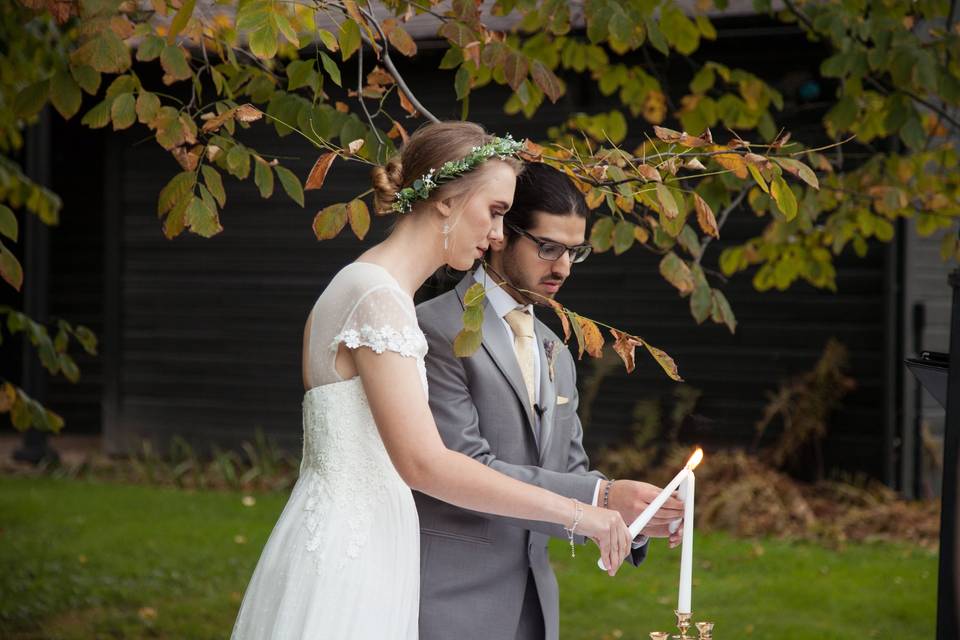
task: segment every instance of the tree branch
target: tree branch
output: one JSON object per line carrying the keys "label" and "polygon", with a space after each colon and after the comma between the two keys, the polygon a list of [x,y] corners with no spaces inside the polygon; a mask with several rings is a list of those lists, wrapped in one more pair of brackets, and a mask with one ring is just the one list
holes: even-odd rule
{"label": "tree branch", "polygon": [[358,99],[373,132],[380,145],[384,144],[374,120],[367,107],[363,98],[363,47],[359,47],[358,52],[358,83],[357,85]]}
{"label": "tree branch", "polygon": [[[389,41],[379,23],[370,12],[358,6],[359,10],[364,17],[372,23],[384,44],[382,48],[382,58],[384,65],[394,78],[400,91],[402,91],[411,103],[424,117],[432,122],[440,122],[440,120],[422,105],[410,89],[396,68],[390,56],[389,49]],[[341,8],[346,12],[346,8],[341,5],[336,5]],[[361,33],[364,39],[369,43],[369,39]],[[370,42],[372,47],[374,43]]]}

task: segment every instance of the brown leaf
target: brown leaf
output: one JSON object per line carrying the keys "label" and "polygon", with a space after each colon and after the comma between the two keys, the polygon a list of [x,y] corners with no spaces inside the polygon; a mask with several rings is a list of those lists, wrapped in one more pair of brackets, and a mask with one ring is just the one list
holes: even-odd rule
{"label": "brown leaf", "polygon": [[389,18],[383,21],[381,25],[391,45],[404,56],[411,57],[417,53],[417,46],[414,40],[404,28],[393,18]]}
{"label": "brown leaf", "polygon": [[125,16],[121,15],[111,17],[110,22],[110,30],[114,32],[121,40],[125,40],[133,35],[135,27],[133,23]]}
{"label": "brown leaf", "polygon": [[602,357],[603,353],[603,349],[604,339],[597,325],[591,320],[582,316],[577,315],[576,319],[579,324],[584,340],[585,349],[587,353],[596,358]]}
{"label": "brown leaf", "polygon": [[333,152],[328,152],[321,155],[316,161],[309,174],[304,186],[304,190],[320,189],[323,186],[326,176],[332,163],[336,158],[337,154]]}
{"label": "brown leaf", "polygon": [[367,83],[371,85],[382,86],[387,86],[396,82],[392,75],[377,65],[367,76]]}
{"label": "brown leaf", "polygon": [[611,333],[615,341],[613,348],[616,353],[620,356],[624,363],[627,373],[631,373],[635,367],[635,347],[644,345],[644,342],[628,334],[623,333],[615,329],[610,329]]}
{"label": "brown leaf", "polygon": [[534,60],[531,69],[531,77],[535,83],[554,104],[560,98],[563,93],[563,87],[561,82],[554,72],[538,60]]}
{"label": "brown leaf", "polygon": [[249,103],[237,106],[235,116],[238,121],[246,123],[258,120],[263,117],[263,112],[251,104]]}
{"label": "brown leaf", "polygon": [[683,378],[679,375],[677,366],[673,359],[665,352],[645,342],[643,344],[669,377],[675,381],[682,382]]}
{"label": "brown leaf", "polygon": [[415,117],[420,114],[404,91],[400,90],[398,94],[401,106],[411,117]]}
{"label": "brown leaf", "polygon": [[657,126],[652,127],[657,138],[665,142],[669,142],[673,143],[680,142],[682,136],[681,132],[676,131],[668,128]]}
{"label": "brown leaf", "polygon": [[551,307],[559,318],[561,323],[564,335],[564,343],[568,342],[571,334],[570,323],[562,305],[555,300],[547,297],[546,301]]}
{"label": "brown leaf", "polygon": [[526,79],[528,72],[528,64],[526,56],[516,51],[511,51],[507,56],[503,68],[504,73],[508,84],[514,91],[518,90],[522,82]]}
{"label": "brown leaf", "polygon": [[401,124],[395,120],[392,127],[387,135],[391,139],[401,138],[403,144],[407,143],[409,139],[409,134]]}
{"label": "brown leaf", "polygon": [[477,40],[469,43],[462,48],[462,54],[465,61],[471,61],[479,69],[481,65],[480,56],[481,55],[480,44]]}
{"label": "brown leaf", "polygon": [[701,137],[695,137],[683,132],[680,136],[679,144],[692,148],[704,147],[711,143]]}
{"label": "brown leaf", "polygon": [[662,178],[659,172],[652,166],[645,164],[640,164],[636,169],[638,174],[649,182],[662,182]]}
{"label": "brown leaf", "polygon": [[0,388],[0,413],[5,413],[10,411],[14,404],[17,396],[16,391],[12,384],[8,383],[4,383]]}
{"label": "brown leaf", "polygon": [[206,113],[201,116],[201,119],[206,121],[202,127],[202,131],[206,133],[212,132],[217,130],[229,120],[233,119],[238,108],[227,109],[221,114],[215,115],[211,112]]}
{"label": "brown leaf", "polygon": [[170,151],[174,157],[185,171],[195,171],[198,165],[200,156],[202,152],[202,147],[199,144],[188,151],[186,147],[182,146],[176,147]]}
{"label": "brown leaf", "polygon": [[360,138],[352,141],[347,145],[346,152],[351,155],[355,154],[364,144],[364,139]]}
{"label": "brown leaf", "polygon": [[698,223],[702,230],[707,234],[715,238],[719,238],[719,232],[716,219],[712,210],[706,201],[698,194],[694,192],[694,200]]}
{"label": "brown leaf", "polygon": [[525,139],[522,147],[519,153],[522,159],[531,162],[538,162],[542,161],[544,147],[534,142],[529,139]]}
{"label": "brown leaf", "polygon": [[345,113],[349,113],[349,106],[345,103],[341,101],[335,101],[335,109],[340,112]]}
{"label": "brown leaf", "polygon": [[706,168],[698,158],[692,158],[685,163],[684,162],[684,167],[688,169],[702,171],[706,169]]}
{"label": "brown leaf", "polygon": [[743,157],[746,162],[755,166],[759,168],[768,168],[770,164],[769,160],[765,157],[756,153],[748,152]]}

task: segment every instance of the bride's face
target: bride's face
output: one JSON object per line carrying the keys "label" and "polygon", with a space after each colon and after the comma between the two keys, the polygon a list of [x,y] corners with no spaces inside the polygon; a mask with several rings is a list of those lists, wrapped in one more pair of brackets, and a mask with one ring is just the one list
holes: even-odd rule
{"label": "bride's face", "polygon": [[450,267],[461,271],[470,269],[476,260],[482,258],[492,240],[503,239],[503,217],[512,205],[516,181],[516,174],[513,168],[505,162],[490,159],[483,169],[484,173],[461,207],[456,208],[449,217],[450,231],[446,255],[447,263]]}

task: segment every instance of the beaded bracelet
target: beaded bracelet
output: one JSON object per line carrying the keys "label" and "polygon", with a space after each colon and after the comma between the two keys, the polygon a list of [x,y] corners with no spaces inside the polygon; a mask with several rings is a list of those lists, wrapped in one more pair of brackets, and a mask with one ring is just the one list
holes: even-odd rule
{"label": "beaded bracelet", "polygon": [[614,484],[615,480],[611,479],[607,481],[607,482],[604,488],[602,504],[603,508],[609,508],[609,493],[613,484]]}

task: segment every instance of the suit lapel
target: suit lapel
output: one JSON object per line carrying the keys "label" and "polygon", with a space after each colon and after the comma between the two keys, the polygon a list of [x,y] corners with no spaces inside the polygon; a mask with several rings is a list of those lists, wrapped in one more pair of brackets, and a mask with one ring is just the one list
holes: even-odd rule
{"label": "suit lapel", "polygon": [[[533,410],[529,405],[528,395],[513,346],[501,321],[487,300],[484,300],[484,314],[482,328],[482,345],[509,383],[525,411],[530,432],[536,443],[537,439],[533,430],[534,420]],[[472,274],[468,274],[458,285],[456,289],[462,307],[466,290],[475,283]]]}
{"label": "suit lapel", "polygon": [[544,464],[546,456],[554,430],[554,414],[556,403],[556,390],[555,383],[549,375],[549,366],[544,345],[545,327],[538,319],[535,323],[536,346],[540,360],[539,403],[542,410],[540,418],[540,437],[539,441],[540,465]]}

